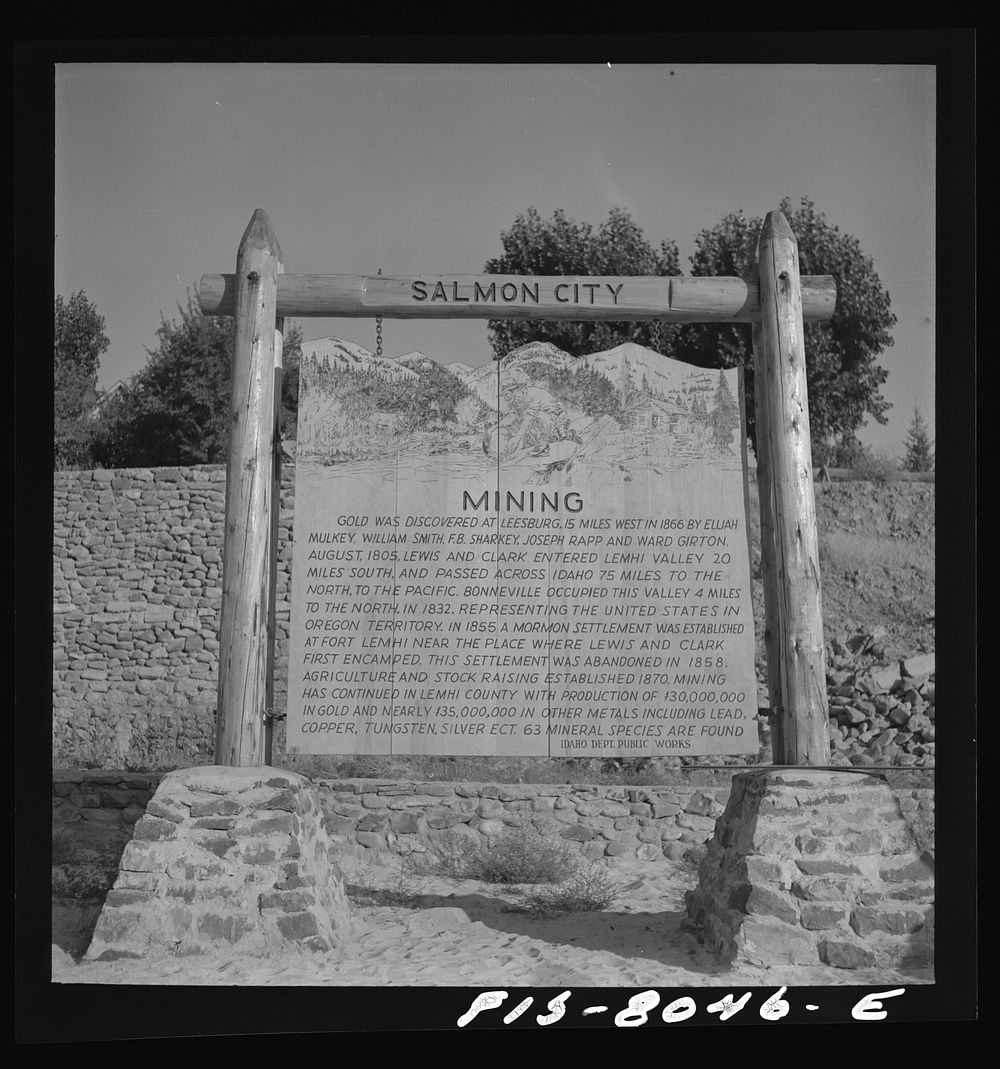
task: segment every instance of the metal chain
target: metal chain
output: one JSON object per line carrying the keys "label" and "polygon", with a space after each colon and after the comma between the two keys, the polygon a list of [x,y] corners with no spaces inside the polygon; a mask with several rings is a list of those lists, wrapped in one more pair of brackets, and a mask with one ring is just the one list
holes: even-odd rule
{"label": "metal chain", "polygon": [[[376,316],[376,356],[380,358],[382,357],[382,316]],[[377,270],[380,277],[382,274],[381,267]]]}

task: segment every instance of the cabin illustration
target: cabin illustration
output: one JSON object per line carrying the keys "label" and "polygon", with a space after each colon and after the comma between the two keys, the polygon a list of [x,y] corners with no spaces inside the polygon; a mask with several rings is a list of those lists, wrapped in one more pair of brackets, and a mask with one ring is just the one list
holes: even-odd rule
{"label": "cabin illustration", "polygon": [[634,432],[655,432],[659,434],[672,434],[688,429],[689,417],[688,411],[680,405],[645,394],[640,394],[623,412],[622,423],[623,427]]}

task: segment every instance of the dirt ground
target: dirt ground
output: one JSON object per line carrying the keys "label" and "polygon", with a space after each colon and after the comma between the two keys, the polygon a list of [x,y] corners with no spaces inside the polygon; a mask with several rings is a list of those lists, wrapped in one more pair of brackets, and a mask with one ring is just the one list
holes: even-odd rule
{"label": "dirt ground", "polygon": [[817,524],[820,546],[824,630],[827,641],[879,626],[886,631],[886,660],[934,650],[935,574],[935,485],[909,482],[879,484],[846,482],[816,485]]}
{"label": "dirt ground", "polygon": [[353,906],[348,944],[341,952],[325,955],[290,953],[277,957],[195,957],[75,963],[68,954],[54,947],[52,982],[71,984],[307,986],[467,986],[485,989],[515,987],[651,987],[902,985],[934,983],[930,972],[904,974],[888,969],[847,970],[825,967],[790,966],[782,969],[722,968],[712,962],[691,933],[683,929],[684,893],[698,880],[691,865],[666,862],[654,864],[630,863],[608,871],[616,886],[617,898],[607,909],[593,912],[536,914],[523,911],[521,896],[511,888],[470,881],[404,874],[398,864],[345,871]]}

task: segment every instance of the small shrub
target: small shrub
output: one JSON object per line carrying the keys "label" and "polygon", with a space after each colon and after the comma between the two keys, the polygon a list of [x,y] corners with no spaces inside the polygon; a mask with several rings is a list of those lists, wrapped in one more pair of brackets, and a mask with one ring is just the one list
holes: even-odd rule
{"label": "small shrub", "polygon": [[473,859],[478,846],[465,835],[450,830],[430,844],[428,851],[419,855],[410,855],[410,865],[416,875],[437,875],[455,879],[466,878],[466,874],[474,867]]}
{"label": "small shrub", "polygon": [[419,896],[410,882],[411,868],[404,860],[396,872],[388,867],[374,865],[367,858],[360,866],[344,865],[347,898],[354,904],[361,906],[412,906]]}
{"label": "small shrub", "polygon": [[854,477],[859,480],[880,483],[888,482],[895,478],[900,469],[898,463],[881,450],[871,450],[859,456],[853,466]]}
{"label": "small shrub", "polygon": [[513,830],[481,844],[477,858],[478,878],[488,882],[504,884],[537,883],[558,883],[573,871],[578,855],[575,848],[563,840],[541,834],[532,827]]}
{"label": "small shrub", "polygon": [[573,846],[554,837],[542,835],[532,827],[508,830],[496,837],[472,844],[467,838],[451,838],[434,845],[437,873],[454,878],[474,879],[490,883],[509,885],[516,884],[557,883],[569,877],[575,869],[578,856]]}
{"label": "small shrub", "polygon": [[524,895],[524,904],[529,911],[542,914],[604,911],[613,904],[617,896],[617,888],[604,869],[594,865],[584,866],[578,863],[576,869],[568,878],[556,885]]}
{"label": "small shrub", "polygon": [[894,478],[900,469],[898,463],[883,450],[862,444],[855,436],[848,434],[836,441],[824,443],[815,442],[813,450],[813,462],[817,466],[824,464],[829,467],[849,469],[852,473],[852,478],[859,481],[886,482]]}

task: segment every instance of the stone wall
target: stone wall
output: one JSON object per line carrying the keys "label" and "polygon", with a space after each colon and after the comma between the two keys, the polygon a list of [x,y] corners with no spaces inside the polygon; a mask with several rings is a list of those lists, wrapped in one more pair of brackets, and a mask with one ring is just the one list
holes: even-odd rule
{"label": "stone wall", "polygon": [[[653,863],[700,855],[729,799],[730,786],[596,786],[557,784],[492,784],[314,779],[313,786],[334,854],[339,857],[422,853],[455,837],[477,843],[526,824],[578,845],[582,856],[614,865],[619,859]],[[84,950],[105,897],[118,875],[121,856],[162,777],[156,774],[76,770],[53,772],[53,941],[74,954]],[[926,841],[934,824],[934,791],[927,787],[897,786],[894,790],[904,817]]]}
{"label": "stone wall", "polygon": [[[53,759],[55,768],[90,767],[150,772],[213,762],[222,578],[222,540],[225,500],[225,469],[217,465],[185,468],[56,472],[54,476]],[[902,679],[896,668],[888,669],[885,683],[872,689],[862,676],[871,658],[862,650],[838,646],[831,631],[832,656],[827,664],[831,706],[830,732],[836,759],[845,763],[918,764],[934,761],[933,682]],[[291,462],[284,467],[278,542],[274,710],[284,712],[286,691],[294,474]],[[862,507],[850,484],[824,487],[817,500],[821,520],[839,528],[859,523],[873,511]],[[905,499],[896,494],[886,509],[876,509],[878,534],[905,539],[932,537],[908,513]],[[275,729],[272,764],[309,773],[314,770],[285,755],[283,721]],[[922,494],[919,517],[925,520],[931,487],[913,483],[913,494]],[[758,647],[762,636],[759,596],[756,610]]]}
{"label": "stone wall", "polygon": [[[312,782],[331,840],[345,856],[380,850],[400,854],[424,851],[454,827],[476,840],[528,825],[578,843],[584,856],[656,861],[681,857],[688,847],[707,842],[731,795],[730,785],[600,786],[577,784],[490,784],[314,778]],[[100,869],[114,873],[121,853],[162,777],[157,774],[64,770],[53,772],[53,866],[67,869],[57,887],[72,892],[69,869],[89,866],[96,877]],[[930,787],[897,786],[893,789],[905,819],[919,827],[934,827],[934,790]]]}
{"label": "stone wall", "polygon": [[703,843],[711,835],[716,819],[723,811],[729,788],[600,786],[555,784],[410,783],[363,780],[317,781],[330,836],[343,853],[361,855],[368,851],[387,851],[400,854],[421,853],[459,837],[476,845],[516,828],[528,828],[578,844],[580,853],[587,859],[611,858],[656,861],[680,859],[691,845]]}
{"label": "stone wall", "polygon": [[[148,770],[191,766],[214,761],[214,721],[218,668],[218,643],[222,590],[222,541],[225,501],[225,469],[216,465],[174,469],[67,471],[54,473],[53,764],[57,767],[94,767]],[[293,474],[289,465],[283,483],[277,586],[276,705],[283,709],[287,675]]]}

